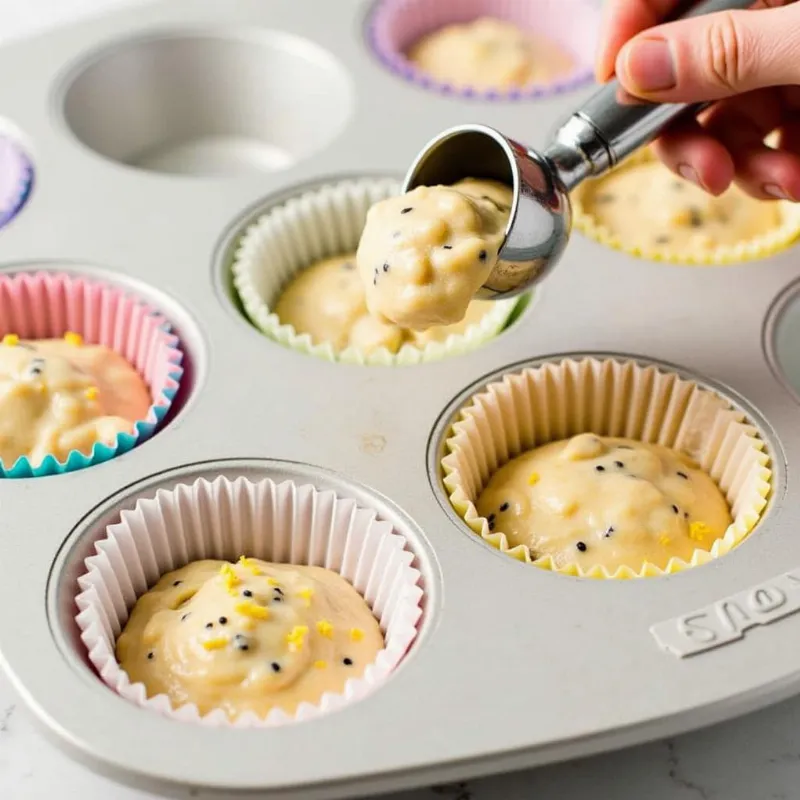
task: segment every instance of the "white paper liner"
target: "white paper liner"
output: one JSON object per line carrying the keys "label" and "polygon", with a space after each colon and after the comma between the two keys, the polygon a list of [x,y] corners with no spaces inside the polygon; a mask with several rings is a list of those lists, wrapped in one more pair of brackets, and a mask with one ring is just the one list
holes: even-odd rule
{"label": "white paper liner", "polygon": [[[518,559],[557,572],[584,577],[623,578],[651,576],[674,572],[704,563],[730,551],[746,537],[759,520],[771,489],[769,458],[757,428],[725,398],[685,378],[652,365],[641,365],[631,360],[586,358],[547,363],[504,376],[477,394],[463,407],[447,438],[442,466],[445,486],[454,509],[474,532],[502,551]],[[586,571],[575,563],[557,567],[549,555],[533,559],[527,545],[510,546],[504,532],[490,532],[487,520],[478,514],[475,502],[493,473],[513,458],[537,446],[588,432],[611,437],[623,437],[664,446],[688,455],[716,481],[731,507],[733,522],[709,551],[696,548],[689,562],[673,557],[663,569],[647,561],[638,571],[624,565],[612,573],[598,565]]]}
{"label": "white paper liner", "polygon": [[373,204],[400,192],[400,184],[392,179],[365,178],[348,180],[326,185],[293,198],[267,212],[246,230],[237,247],[232,267],[234,287],[250,320],[264,333],[287,347],[329,360],[371,365],[412,365],[470,351],[497,335],[505,325],[517,303],[516,299],[496,301],[488,312],[462,334],[452,335],[442,342],[429,342],[423,348],[406,342],[396,354],[380,347],[368,354],[352,346],[337,352],[330,342],[314,342],[308,334],[299,334],[292,325],[283,324],[272,310],[286,286],[299,271],[320,260],[355,252],[370,208]]}
{"label": "white paper liner", "polygon": [[[412,566],[414,556],[405,538],[371,509],[359,507],[354,500],[289,481],[277,484],[268,479],[253,482],[242,477],[232,481],[220,476],[212,482],[202,479],[169,490],[159,490],[154,498],[138,500],[134,509],[122,512],[120,522],[108,527],[107,536],[96,543],[97,554],[86,559],[87,572],[78,579],[77,623],[90,660],[105,683],[128,701],[175,719],[210,725],[270,726],[315,718],[369,694],[394,670],[416,637],[423,595],[419,571]],[[115,644],[137,599],[167,573],[201,558],[236,561],[241,555],[274,562],[325,567],[343,575],[367,601],[380,624],[386,644],[361,677],[348,680],[342,694],[325,693],[318,705],[302,703],[294,716],[276,708],[263,719],[249,711],[232,722],[221,708],[202,716],[194,703],[174,708],[166,694],[148,698],[143,683],[132,683],[115,658]]]}

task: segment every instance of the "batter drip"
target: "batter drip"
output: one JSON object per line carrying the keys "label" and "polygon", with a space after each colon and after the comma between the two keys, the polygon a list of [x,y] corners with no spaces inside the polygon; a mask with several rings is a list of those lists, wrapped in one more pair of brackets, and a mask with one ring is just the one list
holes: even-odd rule
{"label": "batter drip", "polygon": [[402,196],[389,198],[373,205],[369,211],[357,252],[357,265],[366,293],[367,307],[373,315],[402,327],[418,330],[456,323],[463,319],[470,303],[491,272],[503,242],[513,200],[512,189],[498,182],[467,178],[451,186],[421,186]]}
{"label": "batter drip", "polygon": [[275,311],[282,324],[291,324],[299,334],[307,333],[315,343],[330,342],[337,352],[352,347],[368,354],[382,347],[396,354],[405,343],[421,348],[430,342],[442,342],[452,335],[461,335],[472,325],[477,324],[490,309],[489,301],[474,301],[469,305],[465,317],[457,324],[430,328],[425,331],[413,331],[372,316],[367,309],[364,288],[355,266],[355,253],[320,261],[301,271],[289,284],[279,299]]}

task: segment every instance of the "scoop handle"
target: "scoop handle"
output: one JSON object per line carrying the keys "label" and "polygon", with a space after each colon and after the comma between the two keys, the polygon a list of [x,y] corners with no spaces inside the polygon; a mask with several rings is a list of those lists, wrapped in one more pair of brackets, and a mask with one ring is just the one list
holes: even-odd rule
{"label": "scoop handle", "polygon": [[[564,184],[570,189],[587,176],[601,174],[630,154],[651,141],[666,127],[681,115],[700,112],[709,104],[656,103],[634,98],[624,90],[617,79],[613,79],[585,102],[556,133],[554,139],[554,151],[558,151],[559,145],[578,149],[581,158],[573,163],[568,159],[559,166]],[[753,5],[753,0],[706,0],[691,9],[683,18],[698,16],[733,9],[743,9]],[[557,163],[563,159],[555,158]]]}

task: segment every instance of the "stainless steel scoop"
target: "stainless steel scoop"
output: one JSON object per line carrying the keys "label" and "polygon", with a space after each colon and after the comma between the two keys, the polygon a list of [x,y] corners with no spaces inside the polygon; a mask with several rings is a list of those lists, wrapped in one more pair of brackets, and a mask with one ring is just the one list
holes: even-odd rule
{"label": "stainless steel scoop", "polygon": [[[560,257],[568,241],[571,228],[571,208],[568,193],[587,178],[603,174],[627,156],[652,140],[677,117],[702,110],[707,104],[654,104],[631,98],[615,79],[596,93],[557,130],[551,142],[540,155],[485,125],[463,125],[446,130],[427,144],[410,169],[405,179],[404,190],[409,191],[419,185],[449,185],[468,177],[494,179],[513,187],[514,199],[499,260],[477,296],[489,299],[498,299],[518,294],[544,278]],[[753,0],[706,0],[684,16],[693,16],[753,5]]]}

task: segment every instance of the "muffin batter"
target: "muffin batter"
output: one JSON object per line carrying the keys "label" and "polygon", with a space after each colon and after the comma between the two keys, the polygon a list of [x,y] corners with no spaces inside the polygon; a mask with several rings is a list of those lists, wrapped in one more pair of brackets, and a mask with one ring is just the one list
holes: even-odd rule
{"label": "muffin batter", "polygon": [[84,345],[78,334],[67,334],[64,339],[21,341],[16,335],[7,335],[0,344],[0,461],[10,467],[20,456],[26,456],[35,467],[50,453],[62,462],[73,449],[89,455],[96,442],[112,443],[120,432],[132,432],[135,421],[146,417],[151,401],[149,393],[141,377],[119,354],[101,345]]}
{"label": "muffin batter", "polygon": [[468,178],[450,186],[421,186],[402,196],[389,198],[373,205],[369,211],[357,252],[357,266],[366,291],[366,305],[373,315],[403,327],[420,330],[439,325],[451,325],[463,319],[471,300],[490,274],[502,245],[514,195],[510,188],[497,182]]}
{"label": "muffin batter", "polygon": [[355,266],[355,254],[328,259],[312,264],[291,281],[279,299],[275,311],[282,324],[291,324],[299,334],[307,333],[315,343],[330,342],[337,352],[352,346],[367,354],[383,346],[394,354],[406,343],[419,347],[435,341],[444,341],[451,335],[463,334],[470,326],[477,323],[488,312],[490,303],[486,301],[475,301],[471,303],[463,320],[453,325],[431,328],[426,331],[412,331],[378,319],[369,314],[366,305],[364,288]]}
{"label": "muffin batter", "polygon": [[408,54],[409,61],[436,80],[458,87],[505,90],[544,83],[569,73],[573,66],[573,59],[557,45],[503,20],[491,18],[481,18],[472,22],[447,26],[424,37],[412,47]]}
{"label": "muffin batter", "polygon": [[200,560],[163,576],[156,585],[138,600],[116,646],[117,659],[132,681],[144,683],[149,697],[165,693],[175,707],[194,702],[202,715],[220,707],[233,719],[248,710],[263,718],[275,707],[292,714],[302,702],[317,704],[325,692],[342,693],[347,679],[360,677],[385,644],[378,623],[365,601],[351,585],[337,573],[318,567],[273,564],[243,557],[236,565],[221,561]]}
{"label": "muffin batter", "polygon": [[736,245],[767,233],[781,224],[780,207],[774,202],[757,200],[748,196],[734,185],[719,197],[711,196],[692,183],[678,178],[659,162],[649,159],[630,164],[586,186],[582,200],[587,213],[600,225],[619,238],[626,246],[647,249],[663,249],[675,252],[698,252],[711,251],[720,246]]}
{"label": "muffin batter", "polygon": [[505,533],[511,545],[528,544],[533,559],[549,555],[558,567],[574,563],[587,570],[598,564],[611,572],[624,565],[638,571],[646,561],[663,568],[673,556],[688,561],[695,549],[709,550],[732,522],[728,504],[713,480],[679,453],[660,446],[631,440],[583,434],[568,440],[551,443],[522,454],[495,472],[476,502],[479,513],[487,519],[491,530]]}

